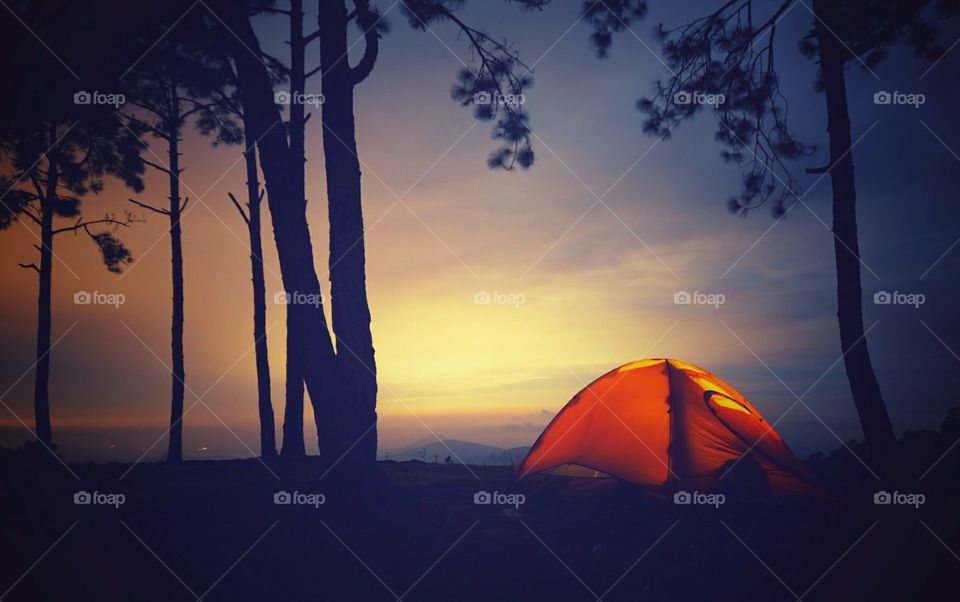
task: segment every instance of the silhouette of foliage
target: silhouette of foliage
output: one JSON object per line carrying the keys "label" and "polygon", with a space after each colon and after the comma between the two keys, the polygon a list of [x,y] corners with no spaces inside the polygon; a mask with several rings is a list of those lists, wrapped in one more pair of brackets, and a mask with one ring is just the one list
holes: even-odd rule
{"label": "silhouette of foliage", "polygon": [[[124,127],[118,109],[125,99],[112,75],[123,71],[127,38],[115,35],[114,11],[125,5],[111,0],[61,5],[28,1],[14,2],[16,8],[3,7],[18,18],[0,19],[0,39],[4,39],[5,51],[0,57],[0,69],[5,73],[5,84],[17,93],[0,95],[0,157],[5,183],[2,226],[9,227],[14,220],[36,230],[38,262],[18,264],[38,273],[37,356],[34,377],[34,433],[46,447],[53,444],[49,397],[55,239],[64,233],[85,234],[97,245],[108,271],[118,272],[131,261],[130,253],[111,232],[93,232],[93,226],[128,226],[133,220],[128,213],[124,218],[109,214],[95,220],[83,217],[81,201],[104,190],[106,178],[116,178],[134,190],[143,190],[144,164],[140,155],[141,143],[137,134]],[[72,226],[58,226],[56,219],[74,219]],[[60,57],[69,56],[69,65]]]}
{"label": "silhouette of foliage", "polygon": [[[424,31],[434,24],[447,21],[455,24],[469,42],[472,60],[478,65],[475,69],[465,68],[458,73],[450,96],[463,106],[473,106],[476,119],[494,122],[492,138],[503,144],[488,156],[488,167],[511,170],[516,166],[526,170],[533,164],[535,157],[531,142],[531,130],[528,113],[524,110],[525,93],[533,85],[532,70],[520,58],[519,53],[508,40],[499,40],[481,30],[472,28],[454,13],[466,3],[462,0],[404,0],[403,7],[411,27]],[[512,0],[526,10],[540,10],[548,4],[550,0]]]}
{"label": "silhouette of foliage", "polygon": [[0,205],[2,205],[2,211],[0,211],[0,230],[5,230],[18,221],[19,215],[29,209],[29,204],[33,197],[25,191],[15,189],[16,184],[13,178],[0,177],[0,188],[3,192],[0,195]]}
{"label": "silhouette of foliage", "polygon": [[[213,24],[200,13],[192,17],[189,12],[184,19],[179,20],[176,29],[163,37],[128,74],[128,100],[133,110],[125,111],[130,126],[139,136],[149,133],[168,142],[171,131],[178,129],[190,119],[194,119],[201,134],[214,136],[214,144],[239,144],[242,140],[242,129],[235,115],[235,75],[228,56],[214,43]],[[155,31],[148,30],[143,33],[143,44],[154,37]]]}
{"label": "silhouette of foliage", "polygon": [[[741,194],[728,200],[728,209],[742,215],[772,199],[775,214],[780,215],[799,192],[799,186],[786,162],[811,154],[815,148],[798,140],[787,127],[788,104],[780,89],[779,79],[774,68],[774,50],[777,22],[791,4],[785,2],[766,20],[757,23],[753,0],[739,0],[725,3],[714,12],[672,29],[659,25],[657,30],[670,76],[656,81],[654,96],[641,98],[636,105],[647,117],[643,128],[649,134],[668,139],[672,130],[685,120],[710,107],[718,123],[714,138],[724,147],[722,159],[743,166]],[[607,52],[610,39],[605,37],[606,46],[598,45],[598,51]]]}
{"label": "silhouette of foliage", "polygon": [[128,265],[134,261],[130,252],[111,232],[101,232],[99,233],[89,234],[99,248],[105,265],[110,272],[117,273],[122,272],[123,266]]}
{"label": "silhouette of foliage", "polygon": [[[960,0],[907,0],[903,1],[879,0],[858,0],[838,3],[839,23],[834,32],[849,48],[852,60],[854,56],[858,57],[862,68],[876,67],[888,55],[891,44],[903,42],[913,49],[916,55],[932,62],[940,59],[949,50],[938,38],[936,22],[960,14]],[[815,58],[817,54],[816,38],[811,32],[800,42],[800,51],[808,58]],[[931,6],[933,14],[925,14],[923,10]]]}
{"label": "silhouette of foliage", "polygon": [[[795,3],[785,0],[762,18],[754,0],[729,0],[714,11],[674,28],[656,27],[669,75],[656,81],[654,95],[638,100],[637,108],[648,116],[643,127],[649,135],[668,138],[677,125],[708,108],[719,123],[714,138],[724,147],[721,157],[744,168],[740,194],[728,200],[728,208],[739,216],[770,201],[774,217],[783,216],[800,194],[798,182],[788,163],[812,154],[816,147],[800,140],[788,127],[789,103],[781,91],[774,53],[778,23]],[[921,10],[935,3],[938,16],[957,14],[957,0],[895,2],[890,0],[851,0],[839,3],[843,25],[836,34],[865,67],[874,65],[884,57],[890,44],[904,39],[918,54],[934,60],[946,51],[935,39],[936,30]],[[593,2],[584,2],[585,19],[593,28],[591,42],[600,57],[608,56],[613,34],[628,28],[632,20],[643,18],[647,12],[645,0],[628,0]],[[804,55],[813,59],[817,54],[812,31],[799,44]]]}
{"label": "silhouette of foliage", "polygon": [[[46,139],[40,130],[30,131],[30,122],[7,123],[0,138],[0,154],[13,165],[12,176],[4,178],[3,214],[0,218],[0,229],[5,229],[15,221],[24,220],[39,225],[45,203],[49,203],[49,209],[55,217],[77,220],[73,225],[54,229],[52,235],[83,230],[103,250],[101,235],[92,233],[90,227],[96,225],[126,226],[134,221],[131,216],[106,215],[96,219],[82,218],[82,200],[85,196],[102,192],[107,175],[118,178],[135,191],[143,190],[143,164],[139,158],[140,141],[130,132],[123,129],[115,115],[105,119],[86,120],[82,118],[71,127],[62,123],[51,131],[60,133],[60,137],[54,148],[42,148]],[[132,260],[126,250],[126,261],[114,261],[114,251],[103,259],[109,270],[116,272]],[[50,157],[55,155],[56,187],[52,192],[49,187]],[[40,121],[35,127],[50,129],[48,122]],[[116,239],[112,247],[122,247]]]}
{"label": "silhouette of foliage", "polygon": [[582,10],[583,20],[594,30],[589,39],[599,58],[606,58],[612,45],[614,34],[622,32],[628,29],[632,21],[645,19],[648,9],[646,0],[584,0]]}

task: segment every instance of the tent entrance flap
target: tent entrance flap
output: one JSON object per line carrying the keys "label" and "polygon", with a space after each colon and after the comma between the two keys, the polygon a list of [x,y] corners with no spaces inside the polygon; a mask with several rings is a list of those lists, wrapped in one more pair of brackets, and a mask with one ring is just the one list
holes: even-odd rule
{"label": "tent entrance flap", "polygon": [[560,477],[581,478],[616,478],[611,475],[595,469],[577,464],[565,464],[541,471],[541,474]]}

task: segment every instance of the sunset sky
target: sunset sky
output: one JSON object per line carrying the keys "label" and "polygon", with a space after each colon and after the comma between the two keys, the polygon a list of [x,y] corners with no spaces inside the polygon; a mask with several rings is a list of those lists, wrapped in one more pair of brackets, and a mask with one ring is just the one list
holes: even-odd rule
{"label": "sunset sky", "polygon": [[[727,213],[725,200],[739,191],[740,170],[720,161],[713,117],[705,112],[663,141],[644,135],[635,102],[665,70],[651,29],[658,23],[680,23],[680,12],[653,1],[648,19],[615,38],[611,58],[598,61],[588,43],[589,29],[577,20],[580,1],[557,1],[542,13],[524,13],[504,2],[476,2],[463,13],[464,21],[514,41],[536,78],[525,100],[534,127],[537,162],[528,172],[489,171],[490,127],[448,97],[455,75],[472,57],[448,24],[423,32],[411,30],[392,1],[379,2],[393,29],[383,40],[377,69],[357,90],[358,143],[362,165],[368,284],[378,365],[381,453],[434,435],[507,447],[531,444],[552,415],[583,386],[613,367],[644,357],[676,357],[700,365],[738,388],[774,423],[801,395],[809,391],[776,428],[798,454],[836,448],[841,440],[862,437],[839,357],[829,179],[801,173],[826,163],[824,99],[812,90],[817,68],[796,50],[813,17],[799,2],[777,28],[779,66],[795,132],[822,150],[795,167],[806,203],[777,223],[763,207],[742,220]],[[937,427],[949,407],[959,405],[960,327],[954,308],[960,253],[960,211],[951,174],[960,168],[960,130],[957,126],[959,49],[931,68],[901,51],[872,71],[853,69],[848,76],[864,270],[865,319],[872,356],[896,430]],[[121,277],[104,270],[89,239],[61,235],[56,242],[51,402],[55,438],[68,458],[124,459],[162,455],[169,416],[170,259],[165,218],[153,215],[120,234],[137,261]],[[186,457],[250,457],[258,446],[247,232],[226,193],[243,194],[244,171],[239,147],[216,148],[191,131],[185,137],[183,185],[191,205],[183,220],[186,281],[186,407],[204,398],[184,419]],[[34,238],[22,224],[0,233],[0,314],[4,331],[0,376],[3,401],[31,426],[36,318],[36,273],[16,267],[35,260]],[[308,208],[318,269],[326,294],[327,224],[319,114],[308,125]],[[283,415],[284,309],[272,300],[282,290],[271,228],[264,235],[274,404],[279,423]],[[133,195],[116,183],[84,204],[86,215],[129,209],[128,196],[158,205],[166,204],[166,177],[152,171],[144,194]],[[286,52],[283,19],[269,16],[257,22],[265,47],[276,56]],[[17,445],[32,436],[6,409],[0,416],[0,445]],[[923,93],[927,101],[920,108],[873,104],[876,91]],[[120,308],[73,304],[76,292],[122,293],[127,300]],[[872,304],[877,291],[923,293],[922,307]],[[722,306],[673,304],[679,291],[723,294]],[[312,452],[317,446],[310,415],[306,438]],[[960,34],[956,28],[945,33],[949,46]],[[477,303],[487,295],[503,303]],[[151,147],[165,162],[162,144]],[[307,66],[320,60],[314,47]]]}

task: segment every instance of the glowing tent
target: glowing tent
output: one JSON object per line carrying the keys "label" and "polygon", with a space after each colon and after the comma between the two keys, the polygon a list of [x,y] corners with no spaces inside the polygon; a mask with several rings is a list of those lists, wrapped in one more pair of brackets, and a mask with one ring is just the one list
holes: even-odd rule
{"label": "glowing tent", "polygon": [[647,359],[626,364],[601,376],[574,396],[548,425],[517,469],[518,476],[542,474],[572,477],[615,477],[658,491],[694,490],[708,491],[721,489],[733,482],[738,470],[750,466],[763,482],[765,490],[777,495],[817,493],[817,489],[805,465],[796,458],[773,428],[744,397],[718,377],[698,367],[675,359]]}

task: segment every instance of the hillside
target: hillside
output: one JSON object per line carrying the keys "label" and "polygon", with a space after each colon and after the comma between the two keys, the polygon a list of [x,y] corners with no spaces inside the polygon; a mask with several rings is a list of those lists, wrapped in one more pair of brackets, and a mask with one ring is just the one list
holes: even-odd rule
{"label": "hillside", "polygon": [[526,454],[530,450],[528,446],[509,448],[503,448],[471,442],[453,439],[443,439],[432,438],[419,441],[407,447],[393,451],[387,451],[381,454],[382,459],[401,461],[419,460],[428,463],[448,463],[465,464],[481,466],[509,466],[518,463]]}

